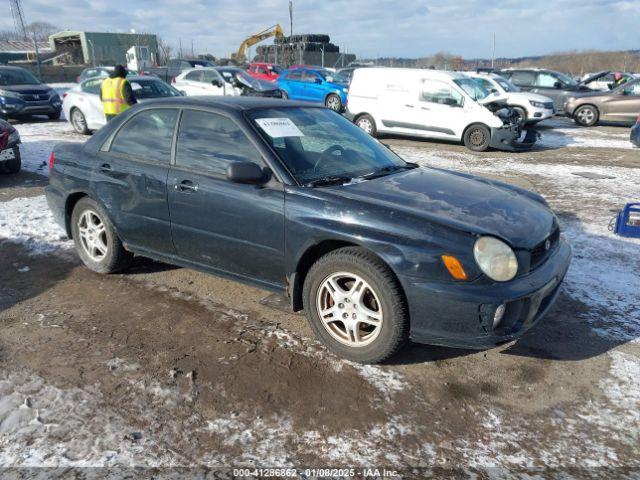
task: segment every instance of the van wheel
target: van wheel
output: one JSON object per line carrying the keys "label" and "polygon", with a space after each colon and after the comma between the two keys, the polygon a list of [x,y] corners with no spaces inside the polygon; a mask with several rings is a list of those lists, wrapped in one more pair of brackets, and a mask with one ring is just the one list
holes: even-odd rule
{"label": "van wheel", "polygon": [[337,95],[332,93],[327,96],[325,102],[325,106],[332,110],[336,111],[337,112],[341,112],[342,108],[342,103],[340,97]]}
{"label": "van wheel", "polygon": [[575,111],[574,116],[574,121],[580,125],[588,127],[592,126],[596,124],[599,118],[599,113],[596,107],[591,105],[585,105],[580,107]]}
{"label": "van wheel", "polygon": [[78,201],[73,210],[71,222],[73,238],[77,252],[84,264],[90,269],[99,273],[114,273],[126,269],[133,259],[133,255],[125,250],[121,241],[118,237],[104,209],[92,199],[85,197]]}
{"label": "van wheel", "polygon": [[364,363],[378,363],[388,358],[398,351],[407,339],[409,323],[408,313],[402,290],[389,268],[374,255],[359,247],[347,247],[330,252],[315,262],[309,271],[304,283],[303,298],[306,316],[317,338],[335,353],[349,360]]}
{"label": "van wheel", "polygon": [[370,115],[365,114],[357,118],[355,124],[367,133],[374,137],[377,135],[377,131],[375,121]]}
{"label": "van wheel", "polygon": [[472,151],[481,152],[486,151],[489,147],[491,136],[489,128],[484,125],[478,124],[468,127],[463,136],[463,141],[465,146]]}
{"label": "van wheel", "polygon": [[12,174],[16,174],[20,172],[21,168],[21,158],[19,149],[16,146],[13,150],[16,158],[2,162],[0,162],[0,173]]}

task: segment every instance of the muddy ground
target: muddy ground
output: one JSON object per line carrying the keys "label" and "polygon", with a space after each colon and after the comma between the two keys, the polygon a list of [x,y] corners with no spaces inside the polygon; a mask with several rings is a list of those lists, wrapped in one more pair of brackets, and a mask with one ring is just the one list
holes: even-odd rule
{"label": "muddy ground", "polygon": [[[640,473],[640,372],[639,243],[613,236],[606,228],[611,215],[626,201],[640,201],[640,151],[629,149],[626,128],[613,126],[579,129],[559,118],[542,127],[541,143],[533,152],[472,154],[459,145],[392,138],[382,139],[405,158],[426,165],[462,170],[522,185],[546,195],[574,248],[574,261],[562,294],[550,314],[524,338],[505,346],[478,352],[410,344],[402,353],[383,366],[362,366],[339,360],[316,342],[303,316],[286,311],[266,292],[211,276],[138,258],[129,273],[101,277],[82,267],[69,244],[55,232],[42,197],[46,176],[43,153],[57,141],[80,141],[64,122],[17,125],[23,134],[27,169],[15,177],[0,177],[0,467],[39,467],[18,472],[21,476],[36,476],[42,467],[283,467],[385,467],[403,472],[404,478],[419,478],[428,474],[491,477],[521,476],[536,470],[545,478],[565,471],[574,477],[633,476]],[[47,470],[48,474],[65,476],[67,470]],[[599,177],[585,179],[585,171]]]}

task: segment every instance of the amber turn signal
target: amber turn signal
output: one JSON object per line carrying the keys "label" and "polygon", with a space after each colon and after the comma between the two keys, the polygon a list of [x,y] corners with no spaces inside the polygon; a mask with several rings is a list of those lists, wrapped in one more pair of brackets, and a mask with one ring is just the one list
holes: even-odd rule
{"label": "amber turn signal", "polygon": [[467,280],[468,277],[461,263],[456,257],[448,255],[442,255],[442,260],[452,277],[457,280]]}

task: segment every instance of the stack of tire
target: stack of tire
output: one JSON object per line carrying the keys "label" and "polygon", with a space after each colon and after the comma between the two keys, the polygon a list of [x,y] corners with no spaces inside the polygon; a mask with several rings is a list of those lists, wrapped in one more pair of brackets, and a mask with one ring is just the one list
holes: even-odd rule
{"label": "stack of tire", "polygon": [[276,38],[274,43],[278,44],[303,43],[319,43],[324,44],[330,42],[330,38],[328,35],[320,34],[305,34],[303,35],[294,35],[286,37]]}

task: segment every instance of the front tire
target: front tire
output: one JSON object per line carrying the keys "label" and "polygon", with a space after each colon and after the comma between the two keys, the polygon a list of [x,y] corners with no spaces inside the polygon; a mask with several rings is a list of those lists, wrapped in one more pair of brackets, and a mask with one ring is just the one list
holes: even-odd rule
{"label": "front tire", "polygon": [[402,290],[390,269],[374,255],[360,247],[347,247],[330,252],[315,262],[307,274],[303,290],[303,301],[307,319],[317,338],[333,352],[349,360],[361,363],[379,363],[395,354],[407,340],[409,323],[408,311]]}
{"label": "front tire", "polygon": [[87,135],[90,133],[87,124],[86,118],[80,109],[76,108],[73,108],[70,113],[70,121],[73,127],[76,132],[83,135]]}
{"label": "front tire", "polygon": [[377,135],[377,131],[375,121],[370,115],[366,114],[358,117],[355,123],[359,127],[371,136],[376,137]]}
{"label": "front tire", "polygon": [[332,110],[337,112],[341,112],[342,110],[342,102],[340,97],[336,94],[332,93],[327,96],[325,100],[325,106]]}
{"label": "front tire", "polygon": [[599,113],[596,107],[591,105],[585,105],[580,107],[575,111],[574,116],[574,121],[581,126],[590,127],[594,125],[598,122],[599,117]]}
{"label": "front tire", "polygon": [[472,151],[481,152],[487,151],[490,145],[491,133],[487,126],[480,124],[479,124],[469,126],[463,136],[463,141],[465,146]]}
{"label": "front tire", "polygon": [[513,111],[514,110],[518,117],[518,125],[523,126],[527,123],[528,120],[526,110],[521,107],[513,107]]}
{"label": "front tire", "polygon": [[124,249],[123,245],[103,208],[97,202],[85,196],[74,206],[71,222],[73,238],[77,252],[84,264],[90,269],[99,273],[114,273],[126,269],[130,264],[133,258],[132,254]]}

